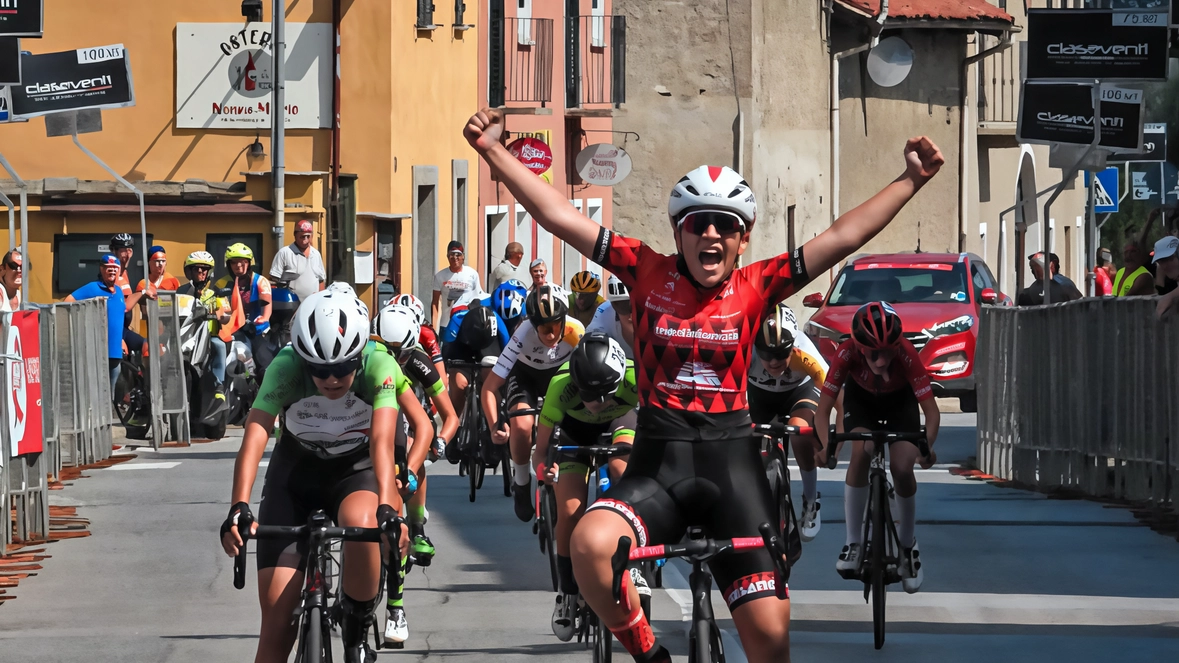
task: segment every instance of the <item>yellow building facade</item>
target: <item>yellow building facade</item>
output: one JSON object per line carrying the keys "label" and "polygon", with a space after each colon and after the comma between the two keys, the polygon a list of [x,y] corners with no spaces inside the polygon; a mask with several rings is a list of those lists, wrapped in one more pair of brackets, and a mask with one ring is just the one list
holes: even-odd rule
{"label": "yellow building facade", "polygon": [[[445,265],[444,248],[452,238],[478,237],[475,225],[477,157],[461,137],[462,126],[477,104],[477,27],[473,13],[452,17],[453,10],[424,17],[414,4],[376,0],[305,0],[287,3],[287,95],[285,240],[290,243],[295,222],[309,218],[316,226],[315,242],[332,274],[354,282],[369,303],[396,290],[428,295],[427,271]],[[22,49],[35,55],[121,43],[128,53],[135,93],[134,107],[102,110],[102,132],[80,135],[82,143],[146,194],[149,241],[168,250],[168,271],[183,280],[182,260],[190,252],[206,248],[217,256],[226,242],[247,240],[259,250],[256,270],[266,275],[278,246],[273,229],[270,128],[260,124],[268,98],[258,97],[269,78],[267,48],[271,2],[264,2],[262,23],[245,24],[239,0],[191,4],[150,0],[45,0],[44,38],[22,40]],[[137,199],[64,137],[48,138],[43,117],[0,125],[0,150],[29,186],[27,274],[31,302],[63,299],[81,277],[92,281],[105,241],[116,232],[140,233]],[[12,180],[0,180],[0,189],[16,201],[18,190]],[[339,215],[332,215],[333,180],[338,181]],[[334,44],[338,26],[339,80],[335,80]],[[6,225],[0,222],[0,242],[10,242]],[[228,36],[239,30],[253,30],[234,41]],[[331,120],[339,109],[338,137]]]}

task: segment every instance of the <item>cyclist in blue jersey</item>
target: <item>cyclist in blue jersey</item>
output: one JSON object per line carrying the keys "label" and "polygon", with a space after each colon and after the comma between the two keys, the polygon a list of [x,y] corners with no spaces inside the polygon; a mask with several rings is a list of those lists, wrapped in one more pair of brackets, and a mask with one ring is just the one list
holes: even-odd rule
{"label": "cyclist in blue jersey", "polygon": [[525,304],[528,292],[527,288],[522,281],[515,279],[509,279],[496,288],[491,296],[492,306],[498,316],[504,321],[510,336],[524,318]]}

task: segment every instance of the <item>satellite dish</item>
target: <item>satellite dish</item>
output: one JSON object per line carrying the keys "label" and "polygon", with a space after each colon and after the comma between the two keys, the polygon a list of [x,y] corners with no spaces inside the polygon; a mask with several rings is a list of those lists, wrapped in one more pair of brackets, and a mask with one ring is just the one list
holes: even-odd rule
{"label": "satellite dish", "polygon": [[898,85],[906,79],[913,65],[913,50],[901,37],[893,36],[880,41],[870,52],[867,61],[867,71],[872,81],[881,87],[889,88]]}

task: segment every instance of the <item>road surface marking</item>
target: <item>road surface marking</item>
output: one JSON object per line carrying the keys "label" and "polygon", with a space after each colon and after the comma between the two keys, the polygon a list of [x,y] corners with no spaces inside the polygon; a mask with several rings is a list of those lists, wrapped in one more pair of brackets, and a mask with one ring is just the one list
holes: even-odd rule
{"label": "road surface marking", "polygon": [[162,469],[171,469],[182,463],[176,460],[172,462],[136,463],[125,463],[112,466],[106,469],[113,471],[118,470]]}

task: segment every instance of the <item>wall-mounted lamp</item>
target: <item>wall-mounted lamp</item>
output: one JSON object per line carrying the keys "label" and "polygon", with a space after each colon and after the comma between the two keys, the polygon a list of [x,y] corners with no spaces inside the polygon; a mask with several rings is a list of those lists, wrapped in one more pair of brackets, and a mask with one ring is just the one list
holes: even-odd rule
{"label": "wall-mounted lamp", "polygon": [[243,0],[241,4],[241,9],[243,17],[249,22],[258,22],[262,21],[263,7],[262,0]]}
{"label": "wall-mounted lamp", "polygon": [[249,149],[248,156],[255,159],[262,158],[266,156],[262,145],[258,136],[256,135],[255,141],[250,145]]}

